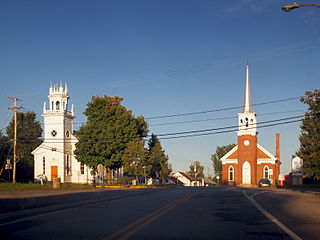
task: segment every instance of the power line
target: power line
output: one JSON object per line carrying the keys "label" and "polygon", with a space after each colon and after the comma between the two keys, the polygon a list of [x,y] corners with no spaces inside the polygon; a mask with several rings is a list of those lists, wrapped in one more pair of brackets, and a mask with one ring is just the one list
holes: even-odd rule
{"label": "power line", "polygon": [[[228,130],[221,130],[223,131],[204,133],[178,136],[163,137],[159,137],[159,140],[163,140],[176,139],[183,138],[196,137],[212,135],[218,134],[229,133],[237,131],[237,129],[232,129]],[[71,155],[76,155],[72,152],[68,152],[58,148],[46,145],[43,143],[38,147],[44,148],[44,149],[58,152]],[[273,123],[262,126],[257,126],[257,128],[263,128],[275,126],[280,125],[284,125],[292,123],[294,123],[302,121],[302,119],[297,119],[299,120],[294,120],[283,122],[277,123]],[[251,129],[249,128],[248,128],[246,129]]]}
{"label": "power line", "polygon": [[[164,136],[179,135],[195,133],[205,132],[209,132],[219,130],[234,128],[236,128],[239,126],[237,125],[232,125],[234,126],[230,126],[215,128],[208,129],[196,130],[180,132],[171,133],[159,134],[155,134],[159,137]],[[298,118],[300,118],[304,116],[302,115],[298,116],[296,116],[279,119],[266,121],[258,123],[260,124],[258,125],[269,123],[283,121]],[[248,125],[252,125],[254,124],[250,124]]]}
{"label": "power line", "polygon": [[[200,136],[205,133],[208,133],[213,134],[217,131],[223,130],[223,132],[228,131],[226,132],[231,131],[231,132],[239,130],[238,129],[238,125],[234,125],[230,126],[227,126],[215,128],[205,129],[193,130],[180,132],[168,133],[158,134],[154,134],[158,137],[166,137],[184,135],[180,137],[184,137],[187,133],[188,136],[198,136],[196,135],[194,134],[202,134]],[[278,125],[280,124],[276,122],[288,121],[283,123],[283,124],[287,123],[291,123],[291,120],[297,121],[301,121],[302,117],[304,117],[304,115],[300,115],[298,116],[294,116],[283,118],[271,120],[260,122],[258,126],[255,128],[261,128],[267,126],[273,126],[269,124],[273,124]],[[88,144],[89,142],[93,143],[113,140],[136,139],[136,135],[135,137],[127,137],[109,138],[105,137],[92,139],[87,139]],[[75,140],[75,139],[53,138],[49,138],[51,139],[45,139],[46,144],[47,143],[56,143],[71,142]],[[19,138],[20,141],[30,142],[30,139]],[[253,124],[249,124],[248,128],[245,129],[253,129],[249,126]],[[151,135],[147,135],[147,138],[152,136]],[[298,120],[293,120],[296,119],[299,118]],[[161,138],[164,139],[168,139],[166,138]]]}
{"label": "power line", "polygon": [[[237,117],[219,117],[217,118],[212,118],[196,120],[183,121],[169,122],[154,124],[149,125],[152,126],[159,126],[170,125],[183,124],[194,123],[203,122],[219,120],[233,119],[237,119]],[[259,116],[266,115],[271,115],[287,113],[299,112],[303,112],[303,110],[294,110],[290,111],[285,111],[275,112],[263,113],[259,113]]]}
{"label": "power line", "polygon": [[[163,140],[174,139],[180,138],[195,137],[204,136],[217,134],[228,133],[234,132],[237,130],[226,130],[222,131],[209,133],[196,134],[188,135],[178,136],[166,137],[162,137],[164,138],[159,137],[159,140]],[[257,128],[262,128],[269,127],[273,126],[280,125],[288,124],[302,121],[302,119],[298,119],[300,120],[294,120],[281,123],[279,123],[271,124],[263,126],[257,126]]]}
{"label": "power line", "polygon": [[231,58],[229,59],[201,65],[184,68],[167,72],[168,77],[178,77],[190,74],[203,72],[211,69],[215,67],[220,67],[236,65],[247,62],[247,59],[250,59],[251,62],[265,59],[270,58],[275,56],[284,55],[303,50],[314,47],[320,40],[320,38],[318,37],[313,39],[293,44],[291,44],[276,48],[262,51],[249,55]]}
{"label": "power line", "polygon": [[[157,116],[149,117],[145,118],[149,120],[157,119],[170,118],[175,117],[186,116],[202,114],[214,112],[218,112],[232,110],[236,109],[243,108],[243,104],[242,106],[231,107],[225,108],[215,109],[203,111],[198,111],[186,113],[173,114],[169,115],[163,115]],[[269,101],[260,103],[252,104],[252,106],[256,106],[270,104],[281,102],[291,101],[294,100],[299,99],[302,97],[300,96],[298,97],[294,97],[276,100]]]}

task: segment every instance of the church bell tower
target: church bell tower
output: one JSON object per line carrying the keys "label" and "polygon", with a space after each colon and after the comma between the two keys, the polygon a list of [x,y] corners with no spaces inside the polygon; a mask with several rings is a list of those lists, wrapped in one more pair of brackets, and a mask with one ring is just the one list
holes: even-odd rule
{"label": "church bell tower", "polygon": [[49,99],[49,105],[48,110],[46,102],[44,102],[43,112],[44,122],[44,148],[51,153],[46,155],[46,159],[51,160],[51,178],[57,176],[61,177],[62,182],[66,181],[70,178],[72,167],[71,165],[72,147],[73,121],[74,117],[74,108],[72,104],[71,111],[68,111],[68,98],[69,100],[67,84],[64,89],[60,80],[60,86],[50,84],[48,99]]}
{"label": "church bell tower", "polygon": [[238,133],[237,131],[238,138],[238,163],[240,167],[238,173],[241,177],[240,180],[242,184],[256,184],[257,164],[257,122],[256,115],[252,109],[250,91],[249,72],[249,68],[247,64],[246,68],[246,72],[245,91],[243,111],[240,113],[238,113]]}

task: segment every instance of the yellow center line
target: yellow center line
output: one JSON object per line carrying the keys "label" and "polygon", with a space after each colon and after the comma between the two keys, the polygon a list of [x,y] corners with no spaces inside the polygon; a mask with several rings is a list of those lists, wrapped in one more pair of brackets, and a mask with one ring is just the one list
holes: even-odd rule
{"label": "yellow center line", "polygon": [[138,226],[121,237],[119,239],[123,240],[126,239],[143,228],[144,227],[152,222],[170,210],[181,204],[183,202],[201,193],[199,193],[198,191],[198,193],[194,193],[187,196],[179,199],[155,211],[139,219],[131,224],[127,226],[115,233],[105,238],[105,240],[109,240],[113,239],[139,224],[139,223],[144,222]]}

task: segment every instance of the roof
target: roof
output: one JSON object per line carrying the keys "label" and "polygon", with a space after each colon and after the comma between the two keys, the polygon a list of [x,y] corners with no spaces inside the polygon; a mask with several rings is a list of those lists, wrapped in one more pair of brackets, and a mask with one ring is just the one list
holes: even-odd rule
{"label": "roof", "polygon": [[[276,160],[276,157],[269,152],[264,148],[261,145],[257,144],[257,160],[265,159]],[[221,161],[235,160],[238,159],[238,145],[236,146],[221,158]]]}
{"label": "roof", "polygon": [[196,179],[191,176],[183,172],[178,171],[178,172],[174,174],[174,175],[178,173],[182,175],[184,177],[191,181],[196,181],[194,180]]}

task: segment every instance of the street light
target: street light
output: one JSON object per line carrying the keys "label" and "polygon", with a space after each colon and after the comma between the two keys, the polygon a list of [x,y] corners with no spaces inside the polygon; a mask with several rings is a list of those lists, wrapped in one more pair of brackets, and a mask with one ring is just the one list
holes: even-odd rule
{"label": "street light", "polygon": [[298,4],[294,3],[289,5],[284,5],[282,8],[283,11],[288,12],[296,8],[298,8],[304,6],[312,6],[319,7],[320,9],[320,5],[316,4]]}

